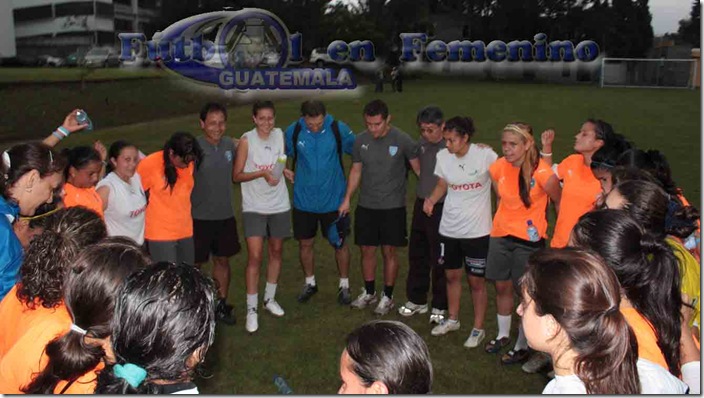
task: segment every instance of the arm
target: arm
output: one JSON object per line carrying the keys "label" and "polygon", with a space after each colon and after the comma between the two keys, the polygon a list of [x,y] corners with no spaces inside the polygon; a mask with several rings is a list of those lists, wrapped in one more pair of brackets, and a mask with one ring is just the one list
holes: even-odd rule
{"label": "arm", "polygon": [[492,179],[492,187],[495,193],[496,199],[496,208],[498,209],[500,201],[500,197],[498,187],[496,183]]}
{"label": "arm", "polygon": [[65,118],[61,126],[65,131],[58,129],[44,139],[43,142],[46,145],[50,147],[55,147],[59,142],[65,138],[70,134],[83,129],[89,125],[87,123],[83,124],[79,124],[76,120],[75,116],[79,109],[73,109]]}
{"label": "arm", "polygon": [[430,196],[431,197],[426,198],[423,205],[423,210],[429,217],[433,215],[432,214],[433,208],[438,201],[442,196],[446,194],[447,190],[447,184],[444,179],[439,177],[436,186]]}
{"label": "arm", "polygon": [[415,157],[417,158],[411,159],[409,159],[409,162],[416,176],[419,177],[420,175],[420,165],[419,158]]}
{"label": "arm", "polygon": [[350,208],[350,204],[351,198],[359,186],[361,180],[362,162],[354,162],[352,165],[348,181],[347,190],[343,201],[338,210],[341,216],[342,215],[349,213]]}
{"label": "arm", "polygon": [[552,145],[554,141],[555,135],[555,131],[552,129],[548,129],[541,134],[541,138],[542,148],[540,151],[540,156],[549,164],[553,163],[552,149]]}
{"label": "arm", "polygon": [[243,172],[248,152],[248,140],[244,138],[241,139],[237,148],[237,153],[235,159],[235,164],[233,170],[233,177],[232,175],[233,182],[245,182],[254,180],[258,178],[265,178],[270,185],[276,185],[272,183],[273,178],[270,171],[266,170],[261,170],[253,172]]}
{"label": "arm", "polygon": [[110,190],[109,186],[105,185],[102,186],[96,189],[96,191],[102,200],[103,204],[103,211],[104,209],[105,211],[108,206],[108,202],[110,191]]}
{"label": "arm", "polygon": [[101,170],[99,175],[99,179],[103,179],[106,173],[106,167],[107,163],[106,162],[108,155],[106,147],[103,145],[101,141],[97,140],[94,144],[94,149],[100,154],[102,165]]}
{"label": "arm", "polygon": [[554,204],[556,212],[559,213],[559,209],[561,197],[562,188],[560,186],[559,181],[554,174],[548,178],[548,180],[543,188],[546,192]]}

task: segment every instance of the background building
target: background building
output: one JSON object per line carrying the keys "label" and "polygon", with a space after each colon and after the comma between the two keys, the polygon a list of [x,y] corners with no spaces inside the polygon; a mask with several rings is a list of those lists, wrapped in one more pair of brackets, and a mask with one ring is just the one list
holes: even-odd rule
{"label": "background building", "polygon": [[[160,14],[161,0],[9,0],[1,1],[3,8],[11,5],[11,12],[0,12],[3,17],[2,29],[12,25],[17,55],[30,56],[45,54],[64,56],[77,51],[86,50],[94,46],[116,46],[118,32],[141,32],[151,36],[156,28],[156,21]],[[3,58],[6,46],[4,42],[0,41],[0,50]],[[7,14],[11,20],[6,26],[7,20]]]}

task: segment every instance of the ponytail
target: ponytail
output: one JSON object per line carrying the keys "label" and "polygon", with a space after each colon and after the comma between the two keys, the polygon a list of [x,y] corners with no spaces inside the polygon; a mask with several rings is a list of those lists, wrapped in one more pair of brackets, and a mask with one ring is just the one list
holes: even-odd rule
{"label": "ponytail", "polygon": [[532,127],[529,124],[521,122],[515,122],[504,127],[504,132],[510,132],[520,136],[524,142],[528,144],[528,148],[525,154],[524,159],[520,167],[520,175],[518,181],[519,194],[522,202],[528,209],[531,206],[530,193],[533,174],[537,168],[540,160],[539,156],[539,152],[534,140]]}
{"label": "ponytail", "polygon": [[650,322],[657,338],[657,343],[665,358],[670,372],[677,377],[680,373],[680,350],[679,345],[681,329],[680,312],[682,302],[680,290],[680,274],[677,260],[668,244],[662,238],[646,232],[625,210],[595,210],[582,216],[572,231],[572,238],[575,246],[591,249],[598,253],[617,276],[623,292],[634,308]]}
{"label": "ponytail", "polygon": [[[613,271],[606,266],[601,258],[589,251],[572,248],[541,250],[529,256],[527,268],[519,283],[524,296],[522,300],[532,299],[538,316],[550,315],[558,324],[567,337],[568,345],[560,356],[570,351],[575,352],[574,372],[584,384],[588,394],[640,394],[640,383],[636,367],[637,357],[637,341],[625,319],[619,310],[620,301],[619,282]],[[555,361],[559,362],[559,355]]]}
{"label": "ponytail", "polygon": [[575,363],[575,374],[584,382],[587,394],[640,394],[640,383],[637,374],[638,345],[634,333],[617,307],[612,307],[599,315],[597,323],[590,334],[581,339],[571,339],[575,349],[578,353]]}
{"label": "ponytail", "polygon": [[680,275],[678,262],[670,246],[664,241],[646,233],[641,239],[640,253],[635,254],[633,259],[627,258],[626,262],[633,262],[633,266],[641,268],[637,278],[635,274],[627,286],[623,286],[627,296],[635,308],[653,325],[657,339],[657,344],[665,357],[670,373],[679,377],[681,373],[680,366],[680,342],[681,330],[680,309],[682,305],[680,282]]}
{"label": "ponytail", "polygon": [[49,361],[43,371],[34,378],[30,384],[21,389],[23,393],[30,394],[53,394],[58,383],[62,380],[73,382],[88,371],[98,366],[105,353],[101,346],[89,346],[84,341],[84,334],[71,330],[63,335],[52,340],[44,349]]}

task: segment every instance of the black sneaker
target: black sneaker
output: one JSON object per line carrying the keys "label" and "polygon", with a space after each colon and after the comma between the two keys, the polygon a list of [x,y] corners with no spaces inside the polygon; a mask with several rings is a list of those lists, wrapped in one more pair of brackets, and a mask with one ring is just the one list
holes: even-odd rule
{"label": "black sneaker", "polygon": [[225,299],[219,299],[216,309],[216,319],[222,322],[227,325],[236,325],[236,319],[233,310],[233,306],[227,304]]}
{"label": "black sneaker", "polygon": [[300,303],[304,303],[308,301],[312,296],[318,292],[318,290],[317,285],[314,285],[306,284],[303,289],[301,293],[297,298],[298,302]]}
{"label": "black sneaker", "polygon": [[350,289],[341,287],[338,290],[337,300],[340,305],[348,305],[352,302],[351,298]]}

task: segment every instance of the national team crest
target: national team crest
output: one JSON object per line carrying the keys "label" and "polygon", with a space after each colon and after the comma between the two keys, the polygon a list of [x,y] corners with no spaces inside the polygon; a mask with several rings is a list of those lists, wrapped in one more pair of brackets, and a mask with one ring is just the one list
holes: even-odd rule
{"label": "national team crest", "polygon": [[233,156],[232,157],[232,152],[229,150],[228,149],[225,153],[225,156],[228,162],[232,162]]}
{"label": "national team crest", "polygon": [[395,156],[398,151],[398,146],[389,146],[389,153],[392,157]]}
{"label": "national team crest", "polygon": [[535,185],[535,179],[533,178],[531,178],[530,184],[530,188],[533,188]]}

